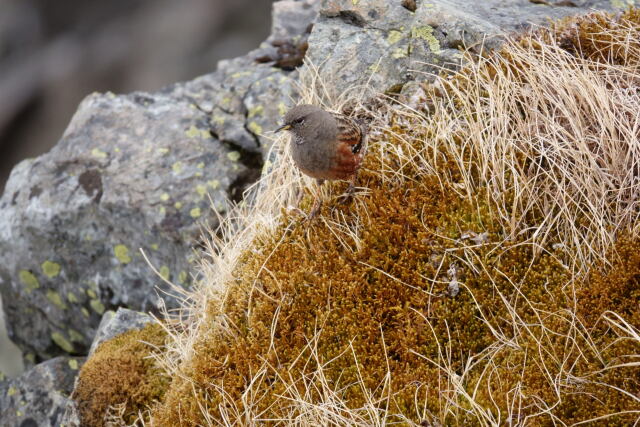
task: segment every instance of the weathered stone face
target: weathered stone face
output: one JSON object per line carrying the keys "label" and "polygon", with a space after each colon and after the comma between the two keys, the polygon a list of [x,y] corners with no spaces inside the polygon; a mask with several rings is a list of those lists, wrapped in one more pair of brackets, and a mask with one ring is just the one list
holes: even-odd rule
{"label": "weathered stone face", "polygon": [[432,1],[423,0],[409,1],[367,0],[323,0],[320,10],[320,15],[309,38],[309,50],[306,57],[318,66],[321,74],[330,77],[337,94],[351,88],[368,84],[378,92],[397,91],[409,80],[418,79],[423,80],[435,75],[443,68],[455,68],[462,59],[460,48],[470,48],[476,52],[491,50],[500,44],[506,34],[545,24],[551,20],[597,10],[610,10],[616,7],[625,7],[630,3],[623,1],[595,0],[582,0],[561,3],[553,0],[544,3],[521,0],[492,0],[472,1],[466,0]]}
{"label": "weathered stone face", "polygon": [[[261,134],[274,126],[293,93],[293,82],[297,73],[254,62],[254,55],[221,62],[218,71],[186,83],[178,83],[155,93],[137,93],[129,95],[92,94],[83,101],[62,138],[53,150],[39,158],[25,161],[15,167],[0,202],[0,284],[10,336],[24,350],[28,364],[63,353],[86,354],[101,316],[106,309],[121,306],[144,311],[157,311],[161,305],[176,306],[176,300],[164,280],[186,288],[192,284],[190,259],[204,225],[215,228],[218,222],[211,205],[224,215],[230,199],[239,199],[245,186],[256,179],[262,164],[261,153],[268,151],[270,140]],[[313,8],[294,2],[278,8],[279,24],[273,24],[279,38],[292,38],[309,25],[299,18],[310,20],[317,14]],[[297,25],[287,25],[287,16],[297,16]],[[142,250],[159,274],[155,274],[142,255]]]}
{"label": "weathered stone face", "polygon": [[52,427],[60,425],[66,407],[71,401],[69,397],[73,389],[74,381],[79,369],[84,362],[84,358],[74,358],[61,356],[42,363],[15,379],[0,381],[0,419],[5,426],[15,426]]}

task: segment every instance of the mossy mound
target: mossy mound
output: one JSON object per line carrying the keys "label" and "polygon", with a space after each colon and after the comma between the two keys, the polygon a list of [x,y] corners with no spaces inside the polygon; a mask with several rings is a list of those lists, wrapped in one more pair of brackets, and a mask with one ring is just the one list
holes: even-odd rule
{"label": "mossy mound", "polygon": [[[372,127],[369,150],[359,184],[364,189],[350,206],[327,202],[320,217],[309,224],[283,211],[277,228],[262,230],[240,257],[220,297],[208,300],[196,333],[171,383],[147,356],[151,350],[139,340],[162,346],[165,337],[157,325],[105,343],[83,368],[77,393],[86,425],[102,425],[107,406],[126,403],[123,420],[131,422],[155,401],[149,421],[155,425],[249,425],[253,424],[342,425],[383,425],[389,423],[433,425],[567,424],[596,420],[613,425],[633,425],[640,412],[640,313],[640,239],[633,180],[640,162],[633,131],[637,118],[615,99],[619,92],[635,103],[629,77],[640,58],[640,13],[633,9],[615,19],[601,14],[563,22],[554,28],[506,47],[496,59],[483,60],[439,86],[425,86],[425,97],[414,106],[389,106]],[[574,88],[552,87],[555,67],[559,74],[577,75]],[[333,198],[346,187],[340,183],[331,185]]]}
{"label": "mossy mound", "polygon": [[140,416],[144,419],[144,414],[153,403],[161,400],[170,383],[170,379],[158,365],[152,354],[161,350],[164,346],[167,336],[160,324],[149,324],[142,329],[129,331],[101,344],[80,371],[74,397],[77,403],[82,426],[104,426],[110,410],[110,415],[130,424],[138,421]]}

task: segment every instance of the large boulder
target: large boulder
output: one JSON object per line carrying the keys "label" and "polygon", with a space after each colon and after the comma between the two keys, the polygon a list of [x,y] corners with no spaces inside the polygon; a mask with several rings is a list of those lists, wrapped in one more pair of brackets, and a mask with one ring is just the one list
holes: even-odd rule
{"label": "large boulder", "polygon": [[220,63],[219,71],[185,83],[179,83],[155,93],[136,93],[128,95],[92,94],[83,101],[60,141],[49,153],[22,162],[15,167],[0,200],[0,286],[10,336],[25,353],[29,364],[60,354],[86,354],[99,321],[105,310],[121,306],[143,311],[157,311],[162,304],[171,307],[177,304],[176,293],[167,282],[188,287],[192,280],[191,259],[204,225],[215,229],[218,218],[211,205],[222,214],[228,209],[229,201],[241,199],[243,189],[258,177],[261,166],[261,152],[267,152],[269,139],[262,135],[274,124],[293,95],[295,70],[275,67],[275,60],[258,63],[250,56]]}
{"label": "large boulder", "polygon": [[42,363],[23,373],[20,377],[10,380],[0,381],[0,424],[4,426],[37,427],[56,427],[61,425],[62,417],[68,404],[72,402],[69,397],[73,389],[74,380],[84,359],[61,356]]}

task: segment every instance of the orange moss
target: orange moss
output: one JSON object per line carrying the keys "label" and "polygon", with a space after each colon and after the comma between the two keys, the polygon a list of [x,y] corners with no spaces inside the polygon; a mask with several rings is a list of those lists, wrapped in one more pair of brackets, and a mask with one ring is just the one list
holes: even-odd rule
{"label": "orange moss", "polygon": [[81,369],[74,394],[83,426],[104,426],[107,410],[112,406],[125,404],[123,419],[128,423],[134,423],[140,412],[146,411],[150,405],[162,399],[164,393],[171,381],[156,364],[154,359],[150,357],[157,347],[163,347],[166,339],[166,333],[159,324],[150,324],[139,330],[131,330],[101,344]]}
{"label": "orange moss", "polygon": [[[639,385],[638,368],[628,364],[640,351],[639,344],[602,317],[608,311],[619,313],[632,327],[640,328],[639,310],[640,240],[621,240],[614,249],[621,257],[610,256],[611,269],[596,264],[587,280],[577,279],[562,262],[566,255],[563,248],[533,248],[522,235],[508,239],[482,189],[472,201],[458,197],[454,187],[462,171],[453,170],[447,153],[434,153],[435,167],[452,178],[444,184],[411,163],[371,149],[360,181],[369,191],[349,207],[327,204],[321,215],[330,220],[304,225],[286,216],[280,228],[256,241],[254,246],[244,254],[223,301],[212,301],[194,347],[195,357],[186,362],[152,417],[157,425],[193,425],[221,423],[226,416],[233,422],[263,421],[281,425],[302,414],[295,400],[310,402],[344,402],[347,406],[329,408],[339,413],[367,408],[390,414],[386,421],[439,422],[461,425],[476,423],[478,413],[467,410],[479,404],[489,420],[502,423],[545,425],[576,422],[612,414],[605,422],[614,425],[629,425],[637,418]],[[600,32],[608,19],[590,16],[583,21],[566,21],[557,33],[567,38],[567,49],[579,44],[585,53],[617,61],[628,57],[614,49],[603,54]],[[413,129],[410,123],[402,127],[392,119],[389,132],[377,137],[412,152],[431,136],[429,129]],[[634,10],[623,14],[620,22],[640,25],[640,15]],[[539,224],[542,214],[533,210],[525,221]],[[455,278],[461,291],[453,297],[448,287]],[[382,169],[403,174],[402,180],[383,175]],[[358,232],[351,232],[334,225],[338,222]]]}

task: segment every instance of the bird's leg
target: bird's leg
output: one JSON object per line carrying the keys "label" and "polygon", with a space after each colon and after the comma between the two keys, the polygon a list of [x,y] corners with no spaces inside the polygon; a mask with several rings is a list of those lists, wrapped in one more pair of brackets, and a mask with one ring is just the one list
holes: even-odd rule
{"label": "bird's leg", "polygon": [[355,183],[357,179],[357,173],[356,173],[349,179],[349,184],[346,191],[343,195],[339,196],[343,199],[341,202],[343,204],[350,202],[352,198],[355,191]]}
{"label": "bird's leg", "polygon": [[310,220],[314,218],[320,211],[323,203],[321,198],[320,189],[324,182],[324,180],[322,179],[318,179],[316,180],[317,184],[317,192],[318,192],[315,196],[314,204],[309,214],[308,219]]}

